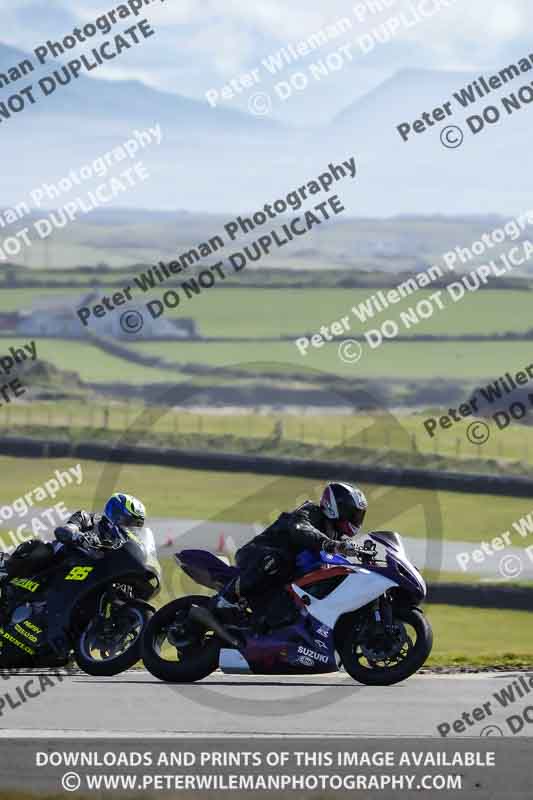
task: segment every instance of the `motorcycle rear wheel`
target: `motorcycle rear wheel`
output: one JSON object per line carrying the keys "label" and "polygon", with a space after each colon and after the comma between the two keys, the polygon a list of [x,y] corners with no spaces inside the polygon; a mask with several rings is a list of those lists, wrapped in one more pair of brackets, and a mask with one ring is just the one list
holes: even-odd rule
{"label": "motorcycle rear wheel", "polygon": [[[433,643],[433,636],[431,627],[426,617],[420,609],[394,609],[394,623],[400,623],[405,630],[404,622],[416,632],[416,641],[414,645],[409,636],[403,644],[407,649],[405,658],[395,665],[377,666],[377,660],[373,664],[364,653],[365,643],[361,643],[357,625],[358,617],[354,615],[349,619],[343,621],[342,641],[339,645],[339,651],[343,665],[352,678],[359,682],[367,685],[380,686],[392,685],[405,680],[420,669],[430,655]],[[368,665],[360,662],[365,659]]]}
{"label": "motorcycle rear wheel", "polygon": [[[144,665],[149,672],[162,681],[174,683],[189,683],[202,680],[218,668],[221,643],[210,631],[189,628],[186,622],[188,612],[192,605],[206,606],[211,599],[203,596],[188,596],[173,601],[157,611],[148,624],[144,633],[142,647]],[[163,657],[162,652],[165,648],[169,651],[174,650],[177,658],[173,661]],[[179,648],[177,638],[180,634],[176,624],[183,628],[183,646]]]}

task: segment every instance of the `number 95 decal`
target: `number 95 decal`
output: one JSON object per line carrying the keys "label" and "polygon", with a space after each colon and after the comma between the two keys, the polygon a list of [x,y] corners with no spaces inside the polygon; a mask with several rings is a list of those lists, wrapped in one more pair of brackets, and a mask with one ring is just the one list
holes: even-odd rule
{"label": "number 95 decal", "polygon": [[82,581],[86,579],[95,567],[89,566],[77,566],[72,568],[70,572],[66,575],[65,580]]}

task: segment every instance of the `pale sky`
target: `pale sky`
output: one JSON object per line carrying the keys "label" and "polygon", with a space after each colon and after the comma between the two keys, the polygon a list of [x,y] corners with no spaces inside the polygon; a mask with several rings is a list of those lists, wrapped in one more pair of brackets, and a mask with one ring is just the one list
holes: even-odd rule
{"label": "pale sky", "polygon": [[[372,52],[363,53],[359,44],[355,48],[353,60],[337,73],[314,85],[277,111],[288,122],[325,120],[399,70],[413,68],[482,72],[496,70],[533,51],[528,33],[533,27],[533,3],[528,0],[358,0],[244,0],[154,0],[137,19],[148,18],[158,34],[92,74],[93,78],[138,79],[153,87],[203,100],[208,89],[221,89],[226,82],[249,70],[259,67],[261,71],[261,88],[268,89],[272,80],[260,62],[281,48],[298,42],[345,17],[351,20],[354,28],[345,37],[330,42],[306,60],[307,64],[346,44],[355,45],[360,36],[375,37]],[[2,42],[29,51],[47,39],[61,39],[75,28],[121,4],[87,0],[73,4],[56,0],[2,0]],[[393,18],[399,19],[404,14],[398,34],[384,44],[377,40],[384,22]],[[247,93],[225,103],[226,108],[247,110]],[[413,7],[420,6],[432,15],[413,25]],[[121,21],[105,39],[134,23],[134,17]],[[274,79],[283,80],[300,67],[295,64]],[[373,5],[383,11],[371,14],[368,7]],[[96,37],[86,44],[89,50],[97,41]],[[75,54],[82,53],[86,45],[80,45]]]}

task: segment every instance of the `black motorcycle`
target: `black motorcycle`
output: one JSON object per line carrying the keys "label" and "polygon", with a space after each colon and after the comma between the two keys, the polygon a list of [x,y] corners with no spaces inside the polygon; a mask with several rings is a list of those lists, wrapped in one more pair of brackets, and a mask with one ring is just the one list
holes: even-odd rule
{"label": "black motorcycle", "polygon": [[89,533],[85,535],[83,546],[66,546],[60,558],[33,577],[14,577],[3,587],[0,608],[0,668],[65,666],[74,658],[79,667],[88,674],[100,676],[115,675],[133,666],[141,657],[140,647],[143,630],[155,610],[148,601],[160,591],[161,568],[157,556],[154,538],[150,529],[133,532],[118,531],[112,546],[103,546],[98,538]]}

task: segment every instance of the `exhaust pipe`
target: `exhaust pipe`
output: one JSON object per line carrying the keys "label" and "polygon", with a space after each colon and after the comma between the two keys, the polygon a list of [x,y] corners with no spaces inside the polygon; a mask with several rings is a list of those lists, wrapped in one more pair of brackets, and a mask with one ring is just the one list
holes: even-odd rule
{"label": "exhaust pipe", "polygon": [[193,605],[189,612],[189,619],[207,629],[213,630],[217,635],[221,639],[232,647],[237,649],[242,646],[242,643],[232,636],[207,608],[199,606]]}

